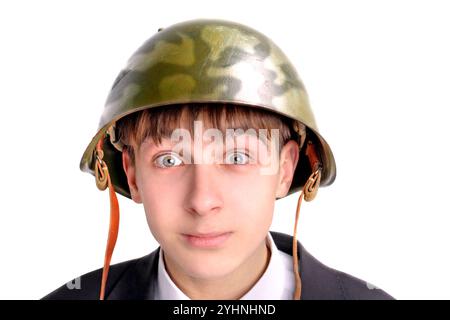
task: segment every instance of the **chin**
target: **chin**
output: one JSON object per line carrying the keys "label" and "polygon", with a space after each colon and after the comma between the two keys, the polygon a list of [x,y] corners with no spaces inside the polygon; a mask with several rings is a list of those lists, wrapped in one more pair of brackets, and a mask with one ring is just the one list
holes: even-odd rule
{"label": "chin", "polygon": [[230,259],[217,261],[217,257],[216,259],[207,259],[191,261],[187,261],[183,264],[185,273],[190,275],[191,277],[205,279],[211,279],[224,277],[234,271],[238,264]]}

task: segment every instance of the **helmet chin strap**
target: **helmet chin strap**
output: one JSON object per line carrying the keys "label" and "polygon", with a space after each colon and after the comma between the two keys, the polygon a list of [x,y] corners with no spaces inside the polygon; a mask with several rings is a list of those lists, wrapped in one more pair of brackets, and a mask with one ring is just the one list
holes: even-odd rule
{"label": "helmet chin strap", "polygon": [[293,245],[293,266],[295,278],[295,283],[294,300],[301,300],[301,291],[302,287],[299,269],[298,259],[297,244],[297,227],[299,218],[300,210],[301,203],[303,198],[307,201],[312,201],[315,197],[317,193],[320,183],[322,167],[321,161],[319,160],[314,144],[310,141],[307,142],[305,153],[308,157],[312,173],[306,182],[304,186],[300,192],[297,205],[294,228]]}
{"label": "helmet chin strap", "polygon": [[105,294],[105,289],[110,265],[111,259],[118,235],[119,227],[119,206],[118,201],[109,173],[108,168],[103,158],[104,155],[103,150],[103,146],[104,136],[102,136],[96,146],[95,174],[97,187],[102,191],[109,187],[110,205],[110,220],[108,237],[103,268],[100,295],[100,300],[104,300]]}

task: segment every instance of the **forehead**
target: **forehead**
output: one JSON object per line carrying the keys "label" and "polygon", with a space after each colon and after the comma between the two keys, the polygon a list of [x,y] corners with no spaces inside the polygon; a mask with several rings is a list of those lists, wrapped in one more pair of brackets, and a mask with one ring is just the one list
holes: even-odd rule
{"label": "forehead", "polygon": [[[233,141],[259,141],[265,143],[266,134],[263,132],[258,133],[258,130],[248,130],[236,129],[232,128],[228,129],[224,133],[221,129],[211,128],[204,131],[203,134],[197,135],[198,134],[191,135],[187,129],[182,129],[185,131],[178,131],[175,135],[169,134],[161,134],[161,145],[166,144],[173,144],[179,142],[182,134],[184,139],[189,139],[192,141],[196,140],[200,140],[201,136],[203,143],[208,144],[212,142],[217,142],[217,140],[221,138],[223,143]],[[151,137],[146,137],[141,145],[158,146],[158,142]]]}
{"label": "forehead", "polygon": [[187,129],[185,129],[183,139],[180,135],[164,134],[161,137],[161,142],[160,144],[151,137],[147,137],[143,142],[140,149],[144,152],[156,148],[167,147],[174,146],[184,139],[190,139],[192,143],[201,139],[203,145],[208,145],[212,143],[221,143],[227,146],[232,145],[241,145],[243,144],[248,147],[262,145],[267,146],[266,135],[263,130],[245,130],[238,128],[228,128],[224,133],[222,130],[215,128],[209,128],[202,133],[204,134],[197,135],[195,131],[193,137]]}

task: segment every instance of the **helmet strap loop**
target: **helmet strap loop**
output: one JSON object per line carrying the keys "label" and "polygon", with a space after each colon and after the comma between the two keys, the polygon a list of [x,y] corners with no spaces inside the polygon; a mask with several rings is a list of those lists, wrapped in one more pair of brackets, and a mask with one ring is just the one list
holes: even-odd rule
{"label": "helmet strap loop", "polygon": [[108,169],[105,162],[103,160],[103,150],[99,149],[97,150],[96,151],[96,163],[94,168],[97,188],[102,191],[106,189],[108,185]]}

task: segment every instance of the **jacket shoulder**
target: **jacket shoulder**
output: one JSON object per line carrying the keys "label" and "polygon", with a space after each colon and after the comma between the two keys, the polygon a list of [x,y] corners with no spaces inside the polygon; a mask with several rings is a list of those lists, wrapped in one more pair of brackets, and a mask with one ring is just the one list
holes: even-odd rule
{"label": "jacket shoulder", "polygon": [[303,258],[303,263],[300,262],[304,269],[303,276],[305,284],[304,294],[302,299],[317,299],[340,300],[393,300],[394,298],[379,288],[363,280],[346,273],[327,266],[314,257],[302,247],[300,256]]}
{"label": "jacket shoulder", "polygon": [[343,298],[346,300],[394,300],[394,298],[390,295],[381,289],[367,282],[346,273],[332,269],[335,272],[337,280],[341,288]]}
{"label": "jacket shoulder", "polygon": [[[70,281],[60,287],[42,298],[42,300],[98,300],[100,296],[100,288],[103,268],[99,268],[99,269],[92,271]],[[128,270],[132,269],[143,260],[148,259],[152,254],[139,258],[122,262],[117,264],[111,265],[108,274],[108,278],[105,293],[106,291],[105,298],[112,292],[117,285],[126,274]]]}
{"label": "jacket shoulder", "polygon": [[[314,257],[297,241],[297,246],[299,261],[299,268],[302,285],[302,289],[301,300],[393,300],[394,298],[382,290],[367,282],[341,271],[336,270],[325,265]],[[289,235],[277,232],[271,231],[272,236],[278,249],[292,256],[292,248],[293,237]]]}

